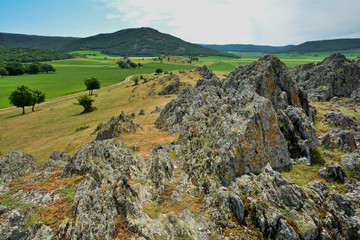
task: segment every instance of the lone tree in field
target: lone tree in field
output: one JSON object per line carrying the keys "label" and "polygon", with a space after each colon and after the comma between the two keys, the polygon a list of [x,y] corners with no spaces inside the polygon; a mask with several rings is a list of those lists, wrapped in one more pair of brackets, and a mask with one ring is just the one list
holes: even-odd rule
{"label": "lone tree in field", "polygon": [[25,107],[27,106],[31,106],[33,103],[33,92],[29,87],[25,86],[19,86],[18,88],[11,93],[9,97],[10,103],[11,104],[17,107],[22,107],[23,111],[22,115],[23,114],[25,114]]}
{"label": "lone tree in field", "polygon": [[94,89],[100,89],[100,85],[101,85],[100,81],[96,78],[93,77],[89,79],[85,79],[84,82],[86,86],[87,90],[89,90],[89,96],[91,96],[93,92]]}
{"label": "lone tree in field", "polygon": [[155,70],[156,74],[160,75],[159,74],[163,72],[164,71],[160,68],[158,68],[157,70],[156,68],[156,72]]}
{"label": "lone tree in field", "polygon": [[35,104],[39,104],[45,101],[46,96],[44,95],[46,94],[38,90],[34,90],[33,92],[32,101],[32,110],[34,113]]}
{"label": "lone tree in field", "polygon": [[81,95],[77,98],[78,102],[73,104],[77,105],[82,106],[84,107],[84,111],[81,113],[85,113],[90,112],[96,110],[96,108],[94,107],[92,107],[92,102],[93,104],[94,100],[86,94],[82,95]]}

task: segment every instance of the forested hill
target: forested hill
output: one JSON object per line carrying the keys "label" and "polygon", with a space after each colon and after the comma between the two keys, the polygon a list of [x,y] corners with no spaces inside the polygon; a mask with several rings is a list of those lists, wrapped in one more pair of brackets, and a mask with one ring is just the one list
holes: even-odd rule
{"label": "forested hill", "polygon": [[69,37],[56,37],[44,36],[30,35],[22,34],[4,33],[0,33],[0,48],[26,47],[27,48],[36,48],[56,50],[60,50],[66,45],[79,38]]}
{"label": "forested hill", "polygon": [[214,50],[198,45],[187,42],[168,34],[165,34],[151,28],[137,28],[135,29],[126,29],[113,33],[105,34],[101,34],[94,36],[76,40],[68,44],[63,50],[67,51],[80,50],[99,50],[105,54],[125,56],[151,56],[166,55],[189,56],[231,56],[231,55]]}
{"label": "forested hill", "polygon": [[219,45],[211,44],[213,45],[207,44],[201,44],[202,46],[207,47],[214,50],[225,52],[256,52],[271,53],[275,53],[289,48],[294,47],[294,45],[280,46],[270,46],[262,45],[242,44],[231,44]]}
{"label": "forested hill", "polygon": [[4,62],[13,61],[23,62],[46,61],[75,58],[74,57],[74,55],[57,51],[51,50],[41,49],[27,48],[23,48],[20,47],[16,48],[0,48],[0,61],[6,61]]}
{"label": "forested hill", "polygon": [[300,53],[313,52],[329,52],[344,51],[357,49],[358,51],[360,48],[360,39],[335,39],[333,40],[309,41],[293,47],[282,51],[283,52],[296,52]]}

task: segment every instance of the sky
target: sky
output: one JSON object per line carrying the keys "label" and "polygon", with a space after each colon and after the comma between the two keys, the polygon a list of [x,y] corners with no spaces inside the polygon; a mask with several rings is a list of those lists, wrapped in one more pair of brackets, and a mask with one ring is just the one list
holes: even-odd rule
{"label": "sky", "polygon": [[0,0],[0,32],[29,34],[47,36],[61,36],[84,37],[92,36],[101,33],[110,33],[128,28],[149,27],[155,28],[161,32],[170,34],[192,43],[217,44],[251,44],[281,46],[291,44],[298,44],[308,41],[342,38],[360,38],[360,0],[354,0],[199,0]]}

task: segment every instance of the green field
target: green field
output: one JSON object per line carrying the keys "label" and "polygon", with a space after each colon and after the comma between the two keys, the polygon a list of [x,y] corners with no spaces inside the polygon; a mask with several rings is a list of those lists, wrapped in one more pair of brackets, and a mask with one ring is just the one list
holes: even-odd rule
{"label": "green field", "polygon": [[35,74],[33,75],[27,74],[19,76],[7,76],[0,79],[0,108],[8,107],[10,106],[8,98],[10,94],[17,86],[22,85],[28,86],[32,89],[36,89],[45,92],[47,98],[52,98],[86,90],[83,82],[85,78],[95,77],[99,79],[104,87],[105,86],[123,81],[129,76],[135,74],[150,73],[154,73],[157,68],[161,68],[166,71],[185,69],[190,69],[197,66],[192,65],[174,64],[170,63],[148,62],[144,63],[142,68],[134,69],[120,69],[112,60],[119,59],[115,57],[111,57],[92,51],[88,53],[96,53],[96,56],[90,56],[86,59],[81,59],[54,61],[50,62],[56,70],[56,73],[40,74]]}
{"label": "green field", "polygon": [[[8,96],[17,86],[22,85],[28,86],[32,89],[40,90],[46,93],[47,98],[52,98],[86,90],[83,82],[85,78],[95,77],[99,79],[103,86],[114,84],[125,80],[128,75],[154,73],[157,68],[161,68],[166,71],[186,69],[190,69],[206,64],[212,71],[227,72],[233,70],[236,66],[253,62],[266,55],[265,53],[233,53],[241,58],[217,57],[199,57],[199,61],[195,61],[191,64],[179,64],[175,62],[167,62],[161,63],[158,61],[153,61],[151,57],[137,57],[132,59],[143,64],[143,67],[138,69],[121,69],[115,64],[115,60],[119,59],[119,57],[108,56],[103,54],[98,51],[76,51],[76,53],[87,54],[87,58],[83,59],[78,59],[54,61],[50,62],[56,69],[55,73],[31,75],[27,74],[20,76],[7,76],[0,79],[0,108],[10,107]],[[316,63],[321,61],[332,54],[331,52],[323,52],[319,53],[291,54],[276,54],[290,69],[297,65],[312,62]],[[358,60],[360,53],[342,53],[351,60]]]}

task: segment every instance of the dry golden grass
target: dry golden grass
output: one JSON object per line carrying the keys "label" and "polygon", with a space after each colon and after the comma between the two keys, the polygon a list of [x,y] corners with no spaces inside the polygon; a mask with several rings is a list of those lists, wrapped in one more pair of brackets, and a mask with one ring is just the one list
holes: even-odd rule
{"label": "dry golden grass", "polygon": [[[167,137],[165,132],[155,129],[153,124],[158,115],[149,113],[157,106],[163,107],[172,99],[176,97],[175,95],[170,96],[148,95],[151,91],[151,85],[158,80],[155,79],[146,83],[140,81],[140,85],[134,87],[132,82],[126,82],[102,88],[94,92],[96,95],[94,105],[98,110],[84,114],[79,114],[83,111],[82,107],[74,105],[77,96],[86,92],[80,93],[49,100],[35,107],[36,112],[31,112],[30,107],[25,115],[21,115],[21,110],[13,108],[12,109],[0,110],[0,123],[1,127],[0,138],[0,157],[10,153],[11,151],[18,150],[33,155],[38,163],[44,162],[50,155],[53,151],[57,150],[65,152],[72,155],[78,150],[80,146],[94,139],[96,136],[91,134],[99,123],[108,121],[113,115],[118,116],[123,110],[125,114],[136,113],[134,121],[144,126],[144,131],[139,131],[139,136],[131,135],[124,139],[130,144],[138,142],[142,153],[147,153],[154,143],[160,142],[163,140],[167,143],[173,141],[175,137]],[[197,73],[186,71],[186,75],[173,71],[173,73],[178,74],[181,80],[189,83],[193,85],[200,76]],[[154,90],[155,94],[163,87],[156,83]],[[164,77],[166,75],[154,76],[150,74],[143,77],[150,78]],[[138,114],[141,109],[145,110],[146,115],[140,117]]]}

